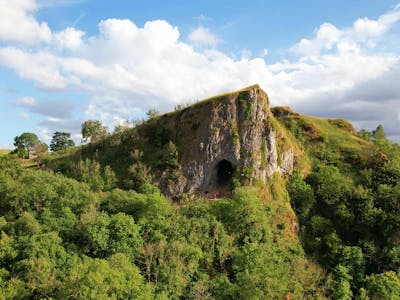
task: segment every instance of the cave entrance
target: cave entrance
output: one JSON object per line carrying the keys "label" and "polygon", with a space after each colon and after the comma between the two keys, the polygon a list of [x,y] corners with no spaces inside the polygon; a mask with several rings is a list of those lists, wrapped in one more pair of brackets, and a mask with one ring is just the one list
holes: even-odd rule
{"label": "cave entrance", "polygon": [[219,186],[226,186],[232,182],[233,172],[234,174],[235,169],[231,162],[228,162],[230,161],[224,159],[220,161],[217,165],[217,182]]}

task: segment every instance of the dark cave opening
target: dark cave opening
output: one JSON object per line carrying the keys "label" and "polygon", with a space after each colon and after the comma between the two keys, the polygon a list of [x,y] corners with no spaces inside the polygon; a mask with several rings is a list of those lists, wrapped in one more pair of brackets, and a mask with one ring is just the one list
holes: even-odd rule
{"label": "dark cave opening", "polygon": [[218,185],[223,186],[225,186],[231,183],[233,175],[235,169],[231,162],[228,161],[224,159],[219,162],[217,166],[217,181]]}

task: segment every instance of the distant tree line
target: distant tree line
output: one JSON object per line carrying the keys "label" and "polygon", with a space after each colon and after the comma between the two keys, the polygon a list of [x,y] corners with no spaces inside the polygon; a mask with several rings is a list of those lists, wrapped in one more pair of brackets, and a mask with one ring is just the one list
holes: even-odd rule
{"label": "distant tree line", "polygon": [[[55,131],[50,142],[50,147],[44,142],[39,140],[38,136],[34,133],[30,132],[25,132],[14,138],[14,146],[16,147],[14,151],[20,158],[28,158],[30,152],[34,152],[37,154],[45,153],[49,150],[55,152],[75,146],[75,143],[71,137],[71,133],[62,131]],[[107,127],[102,124],[100,120],[86,120],[81,125],[81,135],[82,137],[81,142],[86,143],[97,142],[110,134]],[[129,128],[140,124],[144,122],[144,120],[139,120],[127,121],[121,124],[116,125],[114,129],[114,133],[120,133]],[[159,114],[158,110],[150,108],[146,114],[148,119],[156,118]]]}

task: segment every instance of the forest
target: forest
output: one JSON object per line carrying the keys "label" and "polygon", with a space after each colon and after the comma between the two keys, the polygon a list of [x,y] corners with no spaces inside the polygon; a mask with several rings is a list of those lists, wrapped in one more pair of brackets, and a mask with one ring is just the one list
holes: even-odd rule
{"label": "forest", "polygon": [[75,148],[68,135],[58,133],[51,147],[52,153],[37,156],[35,167],[27,167],[22,158],[26,152],[0,156],[0,299],[363,299],[400,299],[400,147],[388,140],[381,125],[371,132],[364,130],[357,132],[344,120],[315,118],[292,114],[280,114],[277,108],[274,113],[278,122],[303,151],[302,159],[291,176],[273,175],[266,185],[254,180],[249,186],[234,184],[230,195],[216,201],[209,201],[197,195],[189,195],[173,201],[163,196],[150,173],[149,168],[162,168],[174,171],[178,162],[180,148],[167,139],[160,139],[158,152],[148,148],[130,155],[127,170],[118,169],[127,161],[116,161],[118,150],[129,146],[124,141],[146,127],[140,126],[119,130],[109,137],[103,130],[85,133],[91,143]]}

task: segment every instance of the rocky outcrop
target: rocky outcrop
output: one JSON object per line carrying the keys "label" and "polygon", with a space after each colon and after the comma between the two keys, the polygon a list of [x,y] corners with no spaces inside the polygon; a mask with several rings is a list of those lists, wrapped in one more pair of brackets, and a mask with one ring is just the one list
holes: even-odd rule
{"label": "rocky outcrop", "polygon": [[180,177],[175,182],[163,185],[162,189],[168,195],[176,195],[184,192],[207,191],[215,189],[225,185],[234,179],[246,184],[256,179],[266,182],[268,177],[276,172],[285,173],[291,173],[293,168],[293,150],[279,151],[276,131],[270,121],[273,117],[270,111],[268,96],[257,84],[239,91],[207,99],[181,111],[162,116],[162,123],[175,133],[175,142],[179,147]]}

